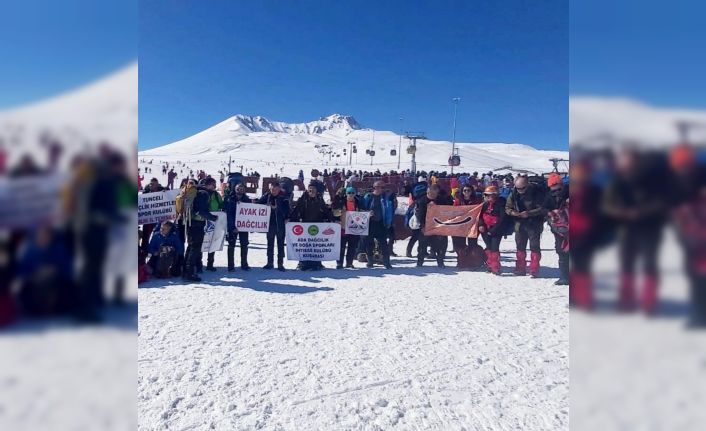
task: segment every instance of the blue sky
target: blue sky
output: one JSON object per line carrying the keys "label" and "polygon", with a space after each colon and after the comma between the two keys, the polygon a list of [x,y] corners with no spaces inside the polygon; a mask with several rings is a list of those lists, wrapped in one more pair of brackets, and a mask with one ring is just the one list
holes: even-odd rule
{"label": "blue sky", "polygon": [[706,61],[704,42],[706,31],[703,20],[706,15],[706,3],[699,1],[664,2],[637,0],[622,1],[593,0],[589,1],[572,1],[570,27],[571,58],[570,65],[570,91],[572,95],[587,95],[628,96],[656,105],[701,108],[706,107]]}
{"label": "blue sky", "polygon": [[45,98],[84,85],[136,60],[138,52],[138,9],[136,1],[106,0],[65,0],[59,1],[24,0],[3,2],[0,30],[0,52],[3,58],[0,68],[0,109],[6,109]]}
{"label": "blue sky", "polygon": [[568,4],[562,0],[537,2],[517,1],[472,1],[368,2],[260,1],[256,2],[145,0],[140,2],[140,150],[165,144],[191,135],[237,113],[260,115],[278,121],[303,122],[334,113],[350,114],[368,128],[399,131],[401,115],[405,130],[424,131],[430,139],[452,139],[453,96],[463,97],[458,112],[457,141],[519,142],[547,149],[567,149],[568,118]]}

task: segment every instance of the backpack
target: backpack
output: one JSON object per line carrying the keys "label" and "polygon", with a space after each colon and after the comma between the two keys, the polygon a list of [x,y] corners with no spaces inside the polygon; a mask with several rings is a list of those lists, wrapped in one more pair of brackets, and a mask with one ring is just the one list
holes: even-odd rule
{"label": "backpack", "polygon": [[569,251],[569,211],[567,206],[559,209],[551,211],[548,215],[548,218],[550,229],[554,234],[562,238],[562,247],[563,251]]}
{"label": "backpack", "polygon": [[169,278],[171,275],[171,267],[175,264],[176,256],[176,251],[174,247],[165,245],[162,245],[158,252],[158,258],[159,256],[155,273],[155,277],[160,278]]}
{"label": "backpack", "polygon": [[185,187],[176,198],[176,208],[177,218],[184,220],[184,224],[190,224],[191,217],[191,213],[193,206],[193,202],[197,194],[197,190],[196,187]]}
{"label": "backpack", "polygon": [[476,244],[465,247],[457,248],[457,267],[463,269],[480,269],[485,265],[486,259],[486,255],[482,246]]}
{"label": "backpack", "polygon": [[412,187],[412,195],[414,200],[416,200],[420,198],[426,194],[428,187],[428,183],[424,182],[417,182],[419,183],[415,183]]}

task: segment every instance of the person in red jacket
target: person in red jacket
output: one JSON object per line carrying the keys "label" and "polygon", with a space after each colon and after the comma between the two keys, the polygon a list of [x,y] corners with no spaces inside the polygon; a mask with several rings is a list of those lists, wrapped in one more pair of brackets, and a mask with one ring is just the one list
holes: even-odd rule
{"label": "person in red jacket", "polygon": [[499,196],[499,192],[497,186],[488,186],[484,192],[484,197],[485,201],[483,204],[478,225],[478,229],[483,239],[486,246],[485,250],[488,269],[495,275],[501,275],[501,270],[500,253],[499,249],[505,224],[506,216],[505,207],[506,203],[505,199]]}

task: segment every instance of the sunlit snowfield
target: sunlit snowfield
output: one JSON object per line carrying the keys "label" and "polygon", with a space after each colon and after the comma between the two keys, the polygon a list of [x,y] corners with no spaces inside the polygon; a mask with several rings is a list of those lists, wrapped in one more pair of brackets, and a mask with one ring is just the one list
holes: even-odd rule
{"label": "sunlit snowfield", "polygon": [[[551,234],[543,233],[543,278],[496,276],[481,272],[457,272],[453,267],[441,270],[430,262],[421,270],[407,257],[393,258],[394,269],[335,270],[331,261],[322,272],[266,271],[259,268],[265,263],[264,234],[251,236],[250,273],[225,271],[225,252],[216,253],[217,273],[205,273],[202,283],[184,284],[178,279],[149,281],[139,291],[139,428],[144,430],[183,429],[436,429],[440,430],[483,429],[567,429],[569,424],[568,287],[552,285],[558,272]],[[508,273],[514,259],[514,242],[511,238],[503,243],[503,263]],[[402,255],[407,241],[396,243],[396,251]],[[455,255],[450,253],[449,266],[455,265]]]}

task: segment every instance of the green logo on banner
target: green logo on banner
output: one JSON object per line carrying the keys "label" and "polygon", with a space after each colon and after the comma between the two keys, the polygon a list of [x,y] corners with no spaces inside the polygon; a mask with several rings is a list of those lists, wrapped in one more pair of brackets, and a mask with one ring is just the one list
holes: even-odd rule
{"label": "green logo on banner", "polygon": [[311,225],[308,229],[308,231],[309,235],[314,236],[318,234],[319,233],[319,229],[318,226],[314,225]]}

